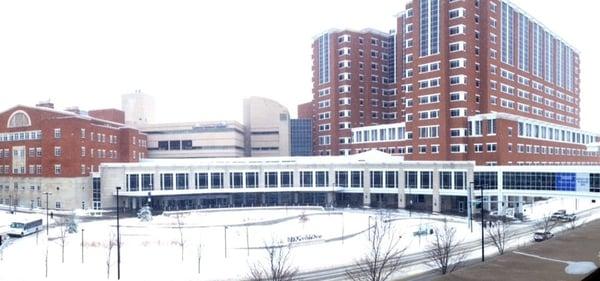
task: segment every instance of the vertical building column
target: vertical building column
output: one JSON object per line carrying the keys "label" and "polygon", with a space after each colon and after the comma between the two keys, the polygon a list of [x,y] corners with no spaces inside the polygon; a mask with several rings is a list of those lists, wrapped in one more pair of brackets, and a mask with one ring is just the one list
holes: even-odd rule
{"label": "vertical building column", "polygon": [[187,175],[188,183],[188,189],[192,189],[191,190],[195,189],[195,179],[193,170],[190,167],[190,170],[188,172],[188,177]]}
{"label": "vertical building column", "polygon": [[363,207],[368,208],[370,207],[371,199],[370,188],[371,190],[371,182],[370,169],[366,168],[368,169],[364,169],[363,192]]}
{"label": "vertical building column", "polygon": [[433,188],[432,197],[432,209],[433,213],[440,213],[441,211],[441,204],[440,185],[439,172],[437,168],[433,168],[432,183]]}
{"label": "vertical building column", "polygon": [[335,192],[328,192],[326,196],[326,203],[328,207],[333,205],[334,200]]}
{"label": "vertical building column", "polygon": [[403,168],[402,167],[399,171],[398,178],[398,208],[406,208],[406,200],[405,195],[406,197],[405,186],[405,173]]}
{"label": "vertical building column", "polygon": [[503,195],[503,183],[502,172],[498,172],[497,175],[497,202],[497,213],[500,215],[505,215],[504,212],[505,206],[504,208],[505,200],[505,199]]}
{"label": "vertical building column", "polygon": [[517,211],[515,212],[523,214],[523,210],[524,200],[523,196],[518,196],[517,199]]}
{"label": "vertical building column", "polygon": [[295,168],[292,173],[293,177],[292,187],[300,187],[300,171],[296,168]]}
{"label": "vertical building column", "polygon": [[224,189],[228,189],[231,188],[230,175],[230,173],[228,169],[227,169],[223,171],[223,187]]}

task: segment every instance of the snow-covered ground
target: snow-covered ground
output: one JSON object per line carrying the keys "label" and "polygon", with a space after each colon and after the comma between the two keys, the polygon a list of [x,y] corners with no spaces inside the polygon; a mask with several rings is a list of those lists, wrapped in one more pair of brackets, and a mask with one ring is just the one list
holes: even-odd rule
{"label": "snow-covered ground", "polygon": [[[350,264],[365,254],[368,243],[367,228],[374,223],[378,210],[339,209],[334,211],[312,209],[248,209],[229,211],[200,211],[189,213],[182,213],[179,217],[182,224],[181,231],[184,241],[183,261],[180,244],[180,232],[176,214],[155,216],[151,222],[142,222],[135,218],[121,219],[121,280],[239,280],[247,276],[250,266],[266,257],[265,249],[259,249],[266,244],[286,244],[290,238],[296,238],[291,251],[292,264],[302,271],[326,268]],[[96,220],[79,224],[80,232],[67,235],[65,249],[65,262],[61,263],[61,251],[58,227],[51,228],[48,242],[45,232],[14,240],[0,255],[0,280],[43,280],[46,274],[45,257],[48,250],[48,280],[107,280],[108,243],[111,233],[116,233],[116,220]],[[414,232],[420,229],[426,230],[442,226],[444,216],[413,214],[411,218],[403,209],[384,213],[383,216],[393,219],[390,223],[395,231],[394,235],[400,238],[402,247],[407,247],[406,254],[422,252],[429,243],[428,236],[414,236]],[[458,237],[464,242],[481,239],[476,225],[472,233],[463,217],[448,217],[450,226],[456,228]],[[568,204],[562,201],[532,207],[542,213],[549,213],[556,209],[564,209]],[[117,252],[115,247],[111,253],[110,279],[116,279]],[[11,215],[0,211],[0,226],[10,223]],[[82,264],[81,229],[84,229],[84,261]],[[411,272],[428,269],[422,266],[406,270]]]}

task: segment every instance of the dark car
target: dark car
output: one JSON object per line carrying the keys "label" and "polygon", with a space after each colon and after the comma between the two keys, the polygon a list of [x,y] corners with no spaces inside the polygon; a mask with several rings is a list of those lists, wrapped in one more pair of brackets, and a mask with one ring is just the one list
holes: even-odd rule
{"label": "dark car", "polygon": [[547,240],[553,237],[554,236],[551,232],[547,231],[546,232],[542,231],[538,231],[534,233],[534,241],[539,242]]}

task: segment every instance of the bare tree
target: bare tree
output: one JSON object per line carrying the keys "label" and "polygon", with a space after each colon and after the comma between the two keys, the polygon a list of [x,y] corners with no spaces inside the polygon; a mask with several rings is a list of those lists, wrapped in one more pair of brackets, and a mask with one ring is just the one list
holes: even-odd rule
{"label": "bare tree", "polygon": [[298,272],[297,268],[292,266],[290,259],[291,245],[285,246],[276,245],[273,241],[270,246],[265,243],[264,248],[267,253],[267,258],[266,263],[258,262],[251,266],[248,280],[251,281],[293,281]]}
{"label": "bare tree", "polygon": [[514,236],[514,232],[512,231],[509,223],[505,223],[500,221],[498,221],[495,226],[487,228],[487,232],[492,244],[496,247],[500,255],[503,255],[506,247],[507,242]]}
{"label": "bare tree", "polygon": [[184,224],[182,220],[181,221],[181,216],[180,214],[176,214],[176,221],[177,225],[176,226],[179,232],[179,240],[177,244],[180,246],[181,250],[181,259],[183,262],[184,258],[184,253],[185,241],[183,235],[183,226]]}
{"label": "bare tree", "polygon": [[106,269],[107,267],[107,279],[111,278],[110,277],[111,260],[112,252],[113,248],[116,246],[117,242],[116,234],[112,232],[110,232],[109,235],[108,243],[106,244],[107,250]]}
{"label": "bare tree", "polygon": [[465,256],[464,252],[460,253],[458,247],[461,242],[456,235],[456,229],[449,226],[446,220],[444,220],[444,224],[442,228],[436,227],[434,230],[433,240],[426,251],[430,266],[439,270],[443,274],[451,272],[457,269],[460,264],[464,261]]}
{"label": "bare tree", "polygon": [[568,227],[570,230],[574,230],[583,224],[584,224],[584,222],[580,220],[576,215],[575,217],[568,221]]}
{"label": "bare tree", "polygon": [[535,227],[541,231],[545,232],[549,232],[556,226],[557,222],[558,221],[553,220],[551,216],[547,214],[539,221],[535,224]]}
{"label": "bare tree", "polygon": [[197,253],[197,264],[198,274],[202,273],[201,272],[201,267],[202,249],[202,244],[200,243],[198,244]]}
{"label": "bare tree", "polygon": [[351,280],[383,281],[388,280],[390,276],[401,268],[402,264],[402,257],[406,248],[401,248],[399,244],[401,239],[396,238],[394,234],[394,229],[385,217],[380,215],[376,220],[374,226],[370,229],[372,238],[369,242],[368,251],[363,257],[356,261],[354,269],[346,271],[346,277]]}
{"label": "bare tree", "polygon": [[48,275],[48,247],[49,247],[48,243],[46,243],[45,260],[45,276],[47,279]]}
{"label": "bare tree", "polygon": [[60,218],[57,222],[58,226],[59,234],[58,232],[58,237],[56,237],[61,248],[61,257],[62,263],[64,263],[65,253],[66,237],[69,232],[69,225],[68,227],[69,222],[68,220],[64,218]]}

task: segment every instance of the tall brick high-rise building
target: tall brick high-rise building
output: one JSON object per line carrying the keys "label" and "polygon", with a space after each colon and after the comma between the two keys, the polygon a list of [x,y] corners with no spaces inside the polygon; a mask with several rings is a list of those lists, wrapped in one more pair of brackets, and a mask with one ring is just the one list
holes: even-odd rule
{"label": "tall brick high-rise building", "polygon": [[[313,83],[312,116],[314,123],[314,154],[334,155],[354,153],[374,148],[394,154],[400,154],[411,160],[475,160],[479,164],[499,165],[536,164],[599,164],[600,159],[597,153],[586,150],[586,144],[598,141],[598,134],[580,130],[580,108],[579,52],[541,23],[508,1],[488,0],[465,1],[457,0],[412,0],[397,17],[396,31],[385,33],[372,30],[334,30],[318,35],[313,44]],[[303,104],[301,112],[308,112]]]}

